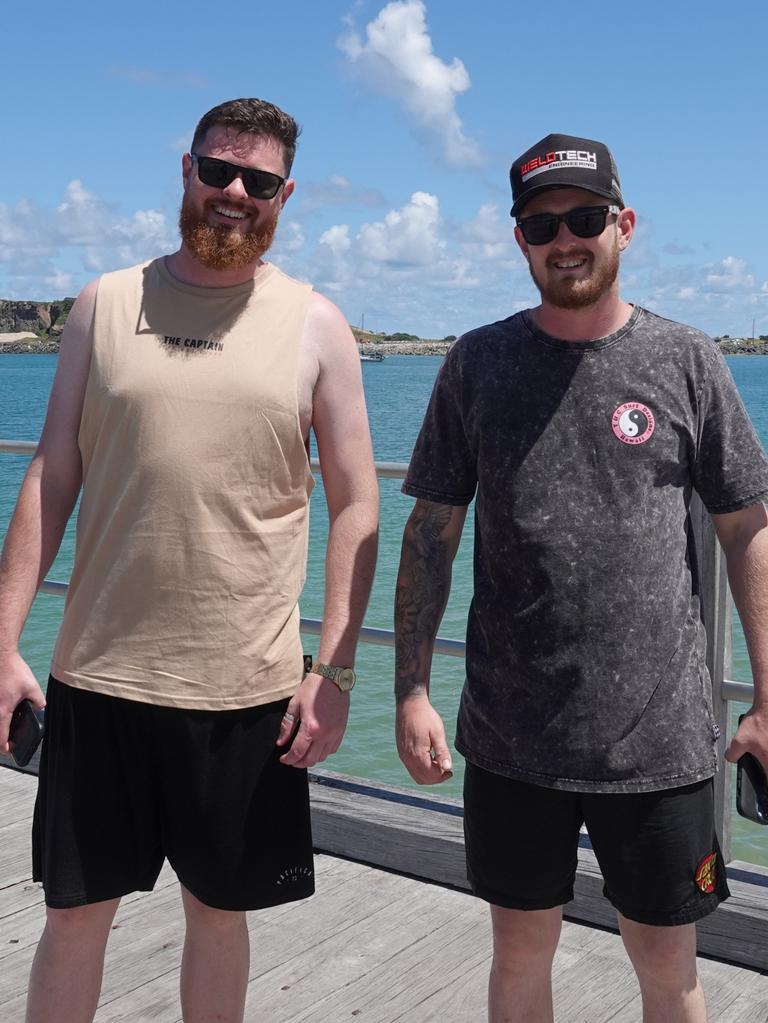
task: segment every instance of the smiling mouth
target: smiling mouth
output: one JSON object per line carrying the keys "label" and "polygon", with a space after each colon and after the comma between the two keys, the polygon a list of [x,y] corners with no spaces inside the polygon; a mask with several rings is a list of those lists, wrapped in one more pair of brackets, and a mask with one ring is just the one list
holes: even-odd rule
{"label": "smiling mouth", "polygon": [[558,259],[550,261],[550,265],[557,269],[568,270],[579,269],[587,264],[587,257],[572,257],[567,259]]}
{"label": "smiling mouth", "polygon": [[246,219],[248,215],[245,212],[227,207],[216,205],[213,208],[214,212],[231,220],[242,220]]}

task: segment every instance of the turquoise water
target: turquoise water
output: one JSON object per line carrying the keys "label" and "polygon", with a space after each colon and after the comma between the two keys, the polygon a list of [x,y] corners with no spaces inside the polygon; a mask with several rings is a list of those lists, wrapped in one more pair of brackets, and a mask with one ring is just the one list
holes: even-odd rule
{"label": "turquoise water", "polygon": [[[360,681],[354,692],[350,725],[342,749],[326,766],[338,771],[401,786],[413,784],[395,756],[393,736],[394,718],[392,694],[393,650],[361,644],[357,667]],[[390,357],[382,363],[362,364],[376,459],[380,461],[408,461],[441,360],[437,357]],[[0,356],[0,439],[35,439],[39,436],[56,363],[56,356]],[[399,480],[381,480],[382,522],[378,570],[365,624],[391,630],[394,584],[404,524],[414,502],[400,493]],[[36,600],[22,638],[22,651],[40,680],[47,678],[50,656],[62,609],[61,598],[43,595]],[[727,360],[763,443],[768,447],[768,357],[740,356]],[[323,568],[327,522],[320,480],[312,506],[308,572],[301,613],[310,618],[322,618]],[[467,529],[455,563],[451,595],[440,631],[444,637],[463,640],[471,589],[472,546],[471,529]],[[452,741],[463,671],[460,659],[436,656],[433,671],[432,700],[444,718]],[[0,537],[4,534],[27,463],[25,457],[0,455]],[[768,834],[734,815],[734,857],[768,865]],[[71,569],[73,552],[73,528],[70,524],[50,578],[66,580]],[[742,632],[735,623],[733,678],[751,681]],[[460,796],[463,770],[458,754],[455,777],[439,789],[443,795]],[[305,650],[311,653],[313,637],[307,636]]]}

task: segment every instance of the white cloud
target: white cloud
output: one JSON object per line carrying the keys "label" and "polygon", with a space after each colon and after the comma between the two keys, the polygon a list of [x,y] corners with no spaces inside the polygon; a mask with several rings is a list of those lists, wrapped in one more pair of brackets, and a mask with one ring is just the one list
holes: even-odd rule
{"label": "white cloud", "polygon": [[302,226],[295,219],[281,225],[280,244],[281,249],[291,252],[297,252],[304,247],[306,240]]}
{"label": "white cloud", "polygon": [[366,259],[390,265],[411,266],[427,265],[439,258],[446,243],[439,236],[440,216],[438,198],[420,191],[414,193],[408,203],[400,210],[391,210],[382,221],[362,225],[358,237],[361,255]]}
{"label": "white cloud", "polygon": [[374,208],[384,206],[386,201],[382,193],[377,190],[352,185],[346,177],[334,173],[326,182],[310,183],[306,188],[307,195],[301,200],[301,209],[307,211],[334,206]]}
{"label": "white cloud", "polygon": [[351,65],[377,89],[401,102],[418,126],[428,133],[436,136],[445,160],[453,164],[481,163],[479,146],[465,135],[462,122],[455,108],[456,98],[470,87],[470,78],[464,63],[456,56],[449,65],[434,54],[426,20],[426,4],[421,0],[395,0],[382,8],[376,18],[366,26],[364,41],[353,27],[337,43]]}
{"label": "white cloud", "polygon": [[107,203],[87,189],[80,180],[76,179],[68,184],[61,202],[52,210],[43,209],[24,199],[13,207],[0,203],[0,262],[7,268],[0,282],[0,290],[4,297],[28,297],[32,294],[41,299],[78,290],[90,275],[139,262],[175,248],[177,241],[176,229],[161,210],[138,210],[128,216],[121,214],[114,204]]}
{"label": "white cloud", "polygon": [[335,225],[324,232],[319,239],[319,244],[327,246],[334,255],[340,255],[345,253],[350,249],[352,242],[349,236],[349,229],[348,225]]}
{"label": "white cloud", "polygon": [[719,293],[746,292],[753,291],[755,287],[754,275],[747,273],[747,262],[734,256],[728,256],[716,267],[711,269],[705,279],[710,290]]}
{"label": "white cloud", "polygon": [[42,279],[48,289],[48,293],[52,295],[59,296],[71,295],[76,288],[74,275],[57,269]]}
{"label": "white cloud", "polygon": [[502,217],[496,203],[488,203],[482,205],[473,219],[461,228],[460,234],[464,247],[473,259],[484,262],[494,262],[500,260],[522,261],[522,257],[515,241],[512,222],[508,215]]}

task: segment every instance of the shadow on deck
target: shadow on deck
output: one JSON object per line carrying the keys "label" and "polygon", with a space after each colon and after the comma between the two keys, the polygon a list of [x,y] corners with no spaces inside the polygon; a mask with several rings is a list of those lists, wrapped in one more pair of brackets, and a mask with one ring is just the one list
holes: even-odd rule
{"label": "shadow on deck", "polygon": [[[317,895],[309,901],[249,914],[252,957],[246,1020],[262,1023],[426,1023],[478,1023],[485,1018],[485,991],[490,958],[490,937],[487,906],[464,892],[322,853],[316,854]],[[154,892],[125,898],[118,913],[108,951],[104,985],[96,1022],[170,1023],[181,1020],[177,993],[184,920],[174,874],[166,865]],[[0,769],[0,1000],[2,1018],[10,1023],[23,1020],[25,990],[29,968],[44,917],[43,893],[30,879],[29,834],[36,781],[32,776]],[[637,986],[617,934],[570,921],[565,924],[555,966],[556,1017],[566,1023],[639,1023],[641,1015]],[[711,1023],[764,1023],[768,1018],[768,975],[715,960],[701,959],[700,969],[708,997]],[[335,827],[335,841],[345,838],[326,797],[348,801],[353,794],[320,784],[312,789],[319,832]],[[409,844],[404,830],[400,854]]]}

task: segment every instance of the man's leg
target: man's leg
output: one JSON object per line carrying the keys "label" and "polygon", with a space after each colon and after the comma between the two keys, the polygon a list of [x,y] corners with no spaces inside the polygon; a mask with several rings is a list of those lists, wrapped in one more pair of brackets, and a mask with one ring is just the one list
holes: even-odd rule
{"label": "man's leg", "polygon": [[105,948],[111,925],[120,900],[116,899],[66,909],[48,908],[46,924],[35,954],[30,977],[25,1023],[50,1023],[55,1019],[65,1020],[69,1023],[91,1023],[95,1014],[101,988]]}
{"label": "man's leg", "polygon": [[622,936],[641,987],[644,1023],[706,1023],[705,999],[697,976],[695,922],[712,912],[729,894],[726,875],[714,825],[714,802],[711,778],[691,785],[642,793],[609,795],[598,794],[585,797],[586,819],[592,843],[605,880],[605,893],[618,911]]}
{"label": "man's leg", "polygon": [[553,1023],[551,968],[561,929],[562,911],[560,907],[543,910],[514,910],[491,905],[494,949],[489,983],[488,1016],[489,1023]]}
{"label": "man's leg", "polygon": [[696,938],[695,923],[668,927],[646,925],[630,920],[619,914],[620,929],[624,943],[640,984],[643,1008],[643,1023],[706,1023],[707,1015],[703,990],[697,974],[696,959]]}
{"label": "man's leg", "polygon": [[490,980],[488,1016],[490,1023],[550,1023],[553,1019],[551,980],[552,963],[561,930],[562,907],[573,898],[573,883],[576,871],[579,829],[582,820],[579,794],[536,786],[490,772],[468,761],[465,767],[464,790],[464,829],[468,876],[473,893],[490,904],[493,929],[494,951]]}
{"label": "man's leg", "polygon": [[182,886],[181,890],[186,920],[186,933],[181,972],[181,1003],[184,1023],[240,1023],[243,1019],[249,968],[249,936],[244,912],[215,909],[203,904]]}

